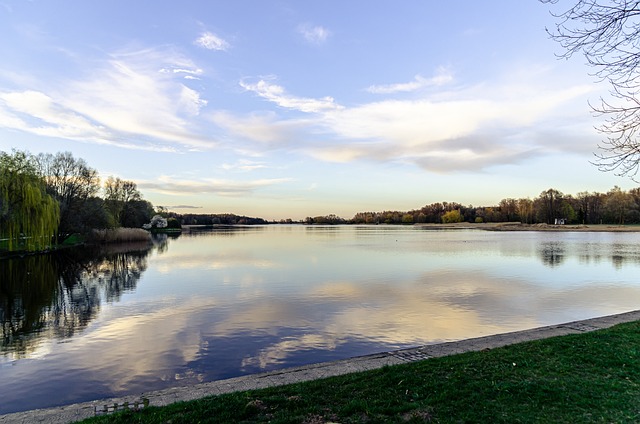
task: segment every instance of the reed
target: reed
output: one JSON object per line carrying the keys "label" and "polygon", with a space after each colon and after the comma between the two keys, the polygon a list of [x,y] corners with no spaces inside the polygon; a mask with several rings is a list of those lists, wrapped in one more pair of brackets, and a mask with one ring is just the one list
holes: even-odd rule
{"label": "reed", "polygon": [[90,240],[96,243],[125,243],[130,242],[151,241],[151,234],[146,230],[138,228],[117,228],[113,229],[93,229]]}

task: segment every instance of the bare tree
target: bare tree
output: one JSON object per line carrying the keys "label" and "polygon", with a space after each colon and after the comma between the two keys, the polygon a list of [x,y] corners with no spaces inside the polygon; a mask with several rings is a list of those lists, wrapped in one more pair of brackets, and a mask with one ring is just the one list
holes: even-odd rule
{"label": "bare tree", "polygon": [[71,233],[88,231],[86,217],[93,214],[88,206],[89,199],[96,195],[100,186],[100,180],[96,170],[88,166],[84,159],[77,159],[69,152],[61,152],[54,154],[40,154],[35,157],[39,173],[46,183],[48,192],[58,201],[60,208],[60,220],[59,235],[62,240]]}
{"label": "bare tree", "polygon": [[[605,122],[597,128],[606,138],[599,145],[599,152],[594,163],[603,171],[612,171],[619,175],[626,175],[634,179],[640,170],[640,142],[639,138],[640,124],[640,1],[616,0],[572,0],[575,5],[561,13],[552,13],[558,20],[554,30],[547,29],[552,38],[560,44],[565,51],[559,57],[568,58],[577,53],[583,54],[589,65],[595,68],[594,76],[611,83],[611,101],[601,98],[598,106],[591,105],[596,114],[607,117]],[[556,4],[561,0],[539,0],[543,3]]]}
{"label": "bare tree", "polygon": [[106,206],[115,220],[115,224],[120,225],[127,225],[127,221],[131,221],[131,215],[137,215],[141,213],[143,216],[139,219],[133,221],[143,221],[138,225],[148,221],[148,215],[152,213],[153,209],[148,202],[142,200],[142,195],[138,190],[136,184],[132,181],[123,180],[118,177],[109,176],[106,180],[104,185],[105,201]]}
{"label": "bare tree", "polygon": [[548,224],[554,224],[556,218],[561,218],[561,207],[564,196],[560,191],[551,188],[540,193],[539,197],[534,200],[534,208],[538,221],[547,223]]}

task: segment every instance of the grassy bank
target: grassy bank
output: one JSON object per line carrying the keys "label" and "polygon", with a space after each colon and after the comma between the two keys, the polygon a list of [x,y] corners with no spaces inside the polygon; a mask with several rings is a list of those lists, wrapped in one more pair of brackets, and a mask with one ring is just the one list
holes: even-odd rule
{"label": "grassy bank", "polygon": [[452,356],[304,383],[255,391],[228,394],[159,408],[150,407],[138,412],[128,412],[86,420],[87,423],[248,423],[259,422],[282,423],[372,423],[387,422],[408,423],[513,422],[536,423],[611,423],[640,422],[640,321],[590,333],[552,338],[495,349]]}

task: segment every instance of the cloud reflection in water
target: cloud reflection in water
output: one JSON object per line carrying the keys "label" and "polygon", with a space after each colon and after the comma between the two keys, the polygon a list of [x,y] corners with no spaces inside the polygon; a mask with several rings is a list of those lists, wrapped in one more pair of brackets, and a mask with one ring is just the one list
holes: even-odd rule
{"label": "cloud reflection in water", "polygon": [[[636,309],[640,301],[640,289],[636,277],[640,262],[634,246],[640,244],[639,235],[608,235],[504,234],[468,231],[426,232],[410,227],[273,227],[195,236],[185,234],[138,258],[125,267],[130,278],[113,278],[107,260],[65,287],[68,293],[101,293],[101,286],[111,294],[92,298],[93,312],[79,321],[41,319],[50,330],[30,334],[33,344],[18,356],[9,356],[5,347],[0,361],[0,391],[24,407],[37,407],[64,388],[71,401],[163,388],[284,367],[442,341],[460,339],[517,330]],[[46,299],[36,305],[36,316],[45,316],[51,301]],[[37,386],[43,395],[23,400]],[[547,261],[549,251],[563,260]]]}

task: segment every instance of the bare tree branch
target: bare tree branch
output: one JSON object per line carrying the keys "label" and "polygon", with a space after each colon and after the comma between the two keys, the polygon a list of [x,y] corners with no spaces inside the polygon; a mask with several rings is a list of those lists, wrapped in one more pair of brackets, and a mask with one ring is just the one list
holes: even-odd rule
{"label": "bare tree branch", "polygon": [[[559,57],[568,58],[577,53],[585,56],[588,65],[595,68],[594,76],[611,84],[611,100],[600,99],[600,104],[592,108],[596,114],[607,117],[606,122],[597,128],[607,138],[599,144],[599,151],[594,162],[601,171],[611,171],[619,175],[625,175],[635,179],[640,169],[640,142],[637,137],[640,126],[640,55],[640,1],[618,0],[579,0],[572,7],[562,13],[551,13],[559,20],[553,30],[546,29],[551,37],[565,50]],[[558,4],[561,0],[540,0],[544,4]]]}

